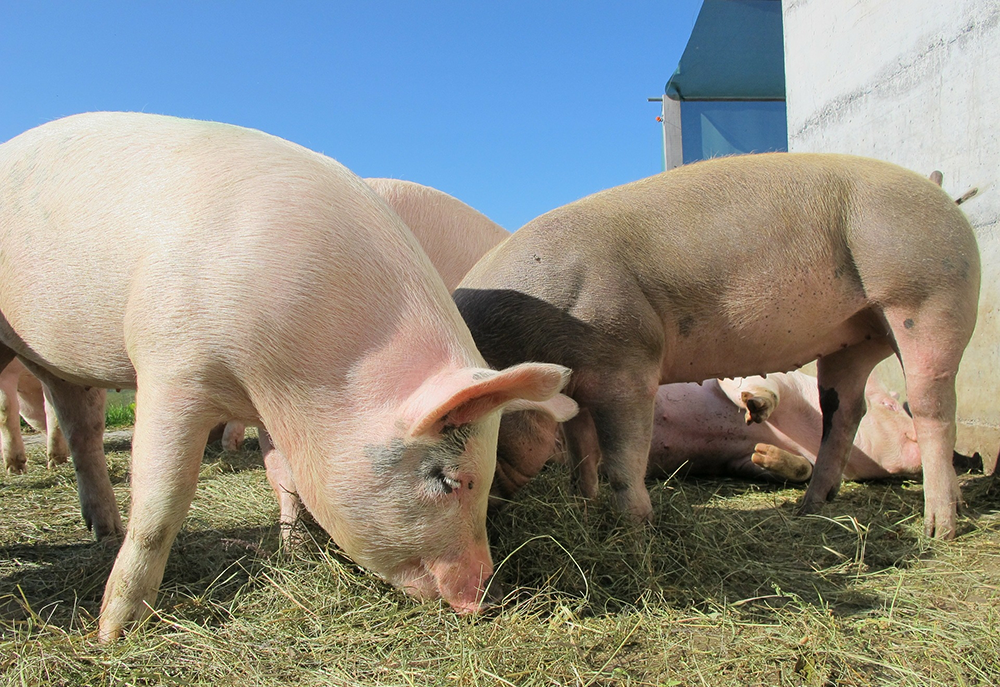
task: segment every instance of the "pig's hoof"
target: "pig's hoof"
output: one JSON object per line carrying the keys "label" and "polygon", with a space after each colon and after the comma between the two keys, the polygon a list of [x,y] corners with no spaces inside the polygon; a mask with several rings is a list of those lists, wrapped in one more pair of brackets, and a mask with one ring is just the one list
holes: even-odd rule
{"label": "pig's hoof", "polygon": [[930,509],[925,513],[924,524],[924,534],[928,537],[946,541],[955,539],[956,530],[956,514],[954,508],[946,509],[942,512],[935,512]]}
{"label": "pig's hoof", "polygon": [[60,465],[67,464],[69,456],[60,454],[52,454],[48,456],[47,465],[47,469],[53,469]]}
{"label": "pig's hoof", "polygon": [[765,422],[773,412],[777,405],[777,398],[772,392],[762,391],[755,394],[750,392],[741,392],[741,399],[747,411],[745,416],[747,424],[758,423]]}
{"label": "pig's hoof", "polygon": [[812,464],[805,458],[772,445],[760,443],[755,446],[755,451],[751,459],[755,464],[771,472],[780,479],[791,482],[806,482],[812,475]]}
{"label": "pig's hoof", "polygon": [[632,521],[641,524],[651,524],[653,517],[653,508],[648,493],[645,489],[639,490],[626,488],[626,489],[615,489],[614,497],[617,510],[628,515]]}
{"label": "pig's hoof", "polygon": [[112,546],[120,544],[123,539],[125,534],[125,530],[119,515],[116,510],[113,515],[104,514],[87,516],[85,513],[85,522],[88,528],[92,530],[95,538],[99,543]]}
{"label": "pig's hoof", "polygon": [[19,463],[7,463],[6,469],[9,474],[26,474],[26,461],[23,461]]}

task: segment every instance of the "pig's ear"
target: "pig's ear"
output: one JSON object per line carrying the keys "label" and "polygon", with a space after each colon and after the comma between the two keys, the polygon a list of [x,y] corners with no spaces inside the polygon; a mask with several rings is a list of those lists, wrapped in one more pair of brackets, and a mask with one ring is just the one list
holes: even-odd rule
{"label": "pig's ear", "polygon": [[545,413],[557,422],[565,422],[578,414],[579,408],[577,404],[572,398],[560,393],[545,401],[532,401],[521,399],[516,400],[503,407],[503,413],[527,410],[539,411]]}
{"label": "pig's ear", "polygon": [[439,433],[444,427],[468,424],[515,401],[545,402],[556,396],[569,379],[570,370],[560,365],[541,363],[524,363],[499,371],[477,368],[468,368],[446,371],[430,378],[404,403],[401,413],[408,437]]}

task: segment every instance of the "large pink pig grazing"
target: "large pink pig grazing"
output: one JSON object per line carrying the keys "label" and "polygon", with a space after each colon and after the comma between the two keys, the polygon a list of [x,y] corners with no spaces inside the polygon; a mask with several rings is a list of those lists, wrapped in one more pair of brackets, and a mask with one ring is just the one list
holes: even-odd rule
{"label": "large pink pig grazing", "polygon": [[[477,263],[453,295],[485,359],[495,366],[529,360],[559,363],[575,371],[567,393],[579,403],[581,412],[564,426],[571,455],[581,456],[581,447],[599,445],[617,506],[640,520],[651,517],[651,504],[643,481],[652,437],[654,400],[660,384],[788,371],[817,358],[823,440],[801,510],[812,513],[836,494],[865,405],[864,385],[875,364],[895,351],[902,363],[924,474],[926,534],[944,538],[954,537],[959,489],[952,462],[955,433],[955,375],[976,321],[980,266],[975,236],[965,216],[939,187],[922,176],[884,162],[851,156],[780,153],[720,158],[686,166],[590,196],[535,218]],[[532,464],[524,455],[551,452],[552,423],[530,412],[505,417],[498,450],[505,464]]]}
{"label": "large pink pig grazing", "polygon": [[67,462],[69,450],[51,404],[46,402],[43,385],[15,358],[0,372],[0,438],[6,468],[9,473],[20,474],[26,471],[26,454],[21,432],[19,418],[23,417],[28,424],[37,431],[46,434],[48,467]]}
{"label": "large pink pig grazing", "polygon": [[[393,584],[421,598],[442,597],[458,611],[476,610],[492,568],[484,523],[501,407],[521,399],[542,403],[559,392],[569,371],[557,365],[527,364],[496,372],[487,368],[439,277],[409,230],[369,187],[334,160],[258,131],[221,124],[134,113],[94,113],[65,118],[33,129],[0,146],[0,364],[18,354],[51,390],[76,462],[76,442],[99,441],[103,423],[82,421],[63,409],[93,407],[79,398],[87,387],[136,387],[137,413],[132,455],[132,499],[128,530],[105,589],[99,637],[116,638],[128,622],[146,616],[155,600],[168,552],[193,497],[207,434],[214,425],[228,419],[264,423],[290,466],[300,497],[316,519],[349,555]],[[88,513],[98,532],[115,531],[116,510]],[[89,488],[110,490],[102,453],[84,460],[104,482]],[[230,259],[236,245],[243,259]]]}

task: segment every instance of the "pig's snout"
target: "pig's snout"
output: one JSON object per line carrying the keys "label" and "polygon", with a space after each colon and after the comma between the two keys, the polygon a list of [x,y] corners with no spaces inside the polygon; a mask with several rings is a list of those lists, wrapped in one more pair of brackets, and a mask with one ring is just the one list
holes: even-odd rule
{"label": "pig's snout", "polygon": [[421,572],[403,585],[405,591],[420,599],[426,600],[442,598],[457,612],[461,614],[475,613],[481,610],[487,583],[493,572],[493,568],[488,548],[484,546],[479,550],[471,550],[457,558],[448,557],[421,561]]}
{"label": "pig's snout", "polygon": [[484,546],[477,549],[471,549],[456,560],[440,559],[424,563],[433,577],[442,598],[459,614],[475,613],[481,609],[487,582],[493,573],[493,567],[488,548]]}

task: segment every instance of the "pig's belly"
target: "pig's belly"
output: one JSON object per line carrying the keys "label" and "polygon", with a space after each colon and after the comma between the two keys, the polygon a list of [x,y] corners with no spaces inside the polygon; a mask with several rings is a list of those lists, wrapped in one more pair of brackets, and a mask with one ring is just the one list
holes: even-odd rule
{"label": "pig's belly", "polygon": [[871,338],[885,335],[885,327],[875,315],[864,310],[864,303],[857,306],[833,309],[823,312],[821,307],[812,317],[782,317],[776,314],[747,323],[734,324],[722,317],[713,317],[686,336],[679,335],[667,344],[661,372],[661,383],[694,382],[712,378],[727,378],[790,371],[818,358]]}
{"label": "pig's belly", "polygon": [[7,306],[0,321],[0,340],[17,354],[48,369],[61,378],[80,385],[113,388],[134,388],[136,373],[126,351],[122,320],[111,313],[98,311],[83,317],[68,303],[47,303],[43,301],[25,309]]}

